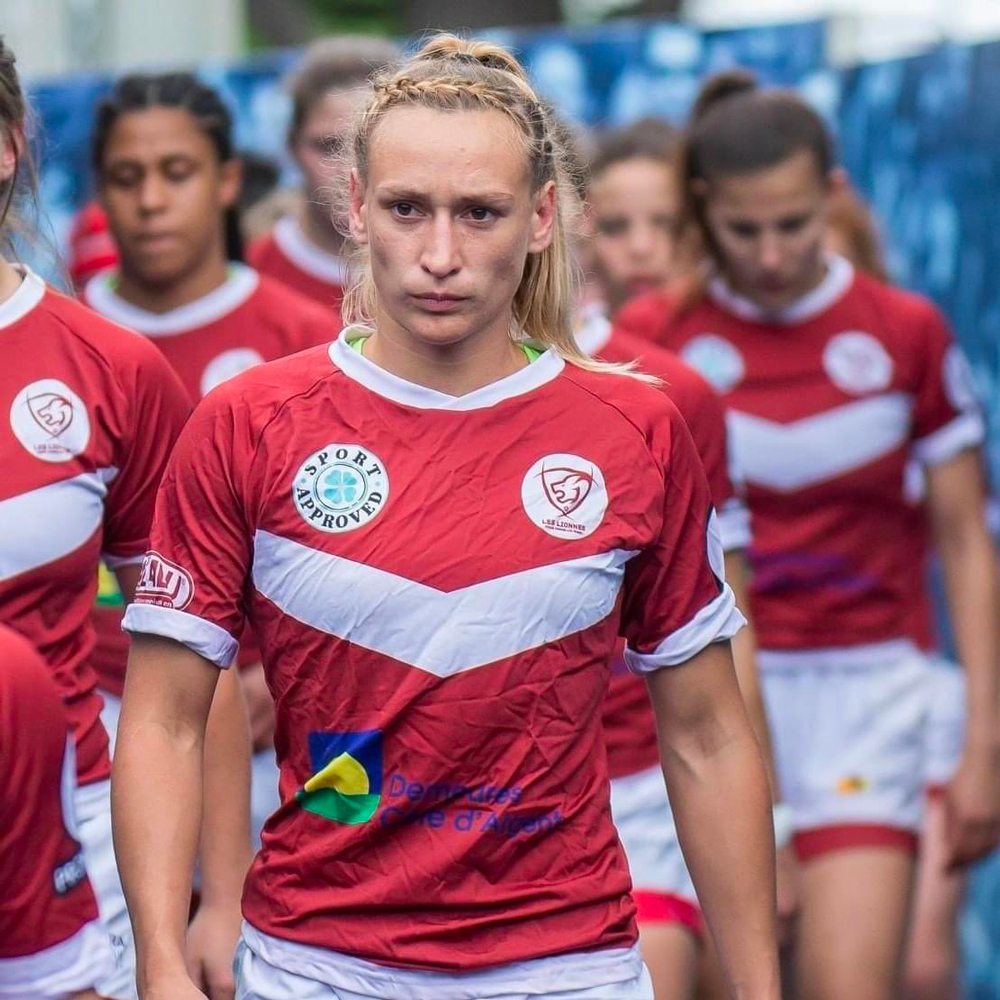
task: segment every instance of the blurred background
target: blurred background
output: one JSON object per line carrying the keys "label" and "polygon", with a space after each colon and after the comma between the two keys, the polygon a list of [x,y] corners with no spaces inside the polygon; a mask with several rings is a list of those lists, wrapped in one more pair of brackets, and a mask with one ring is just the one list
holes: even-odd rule
{"label": "blurred background", "polygon": [[[878,215],[895,280],[931,296],[946,311],[971,362],[990,423],[989,457],[996,486],[1000,472],[1000,200],[1000,0],[720,0],[492,0],[489,4],[450,0],[170,0],[0,0],[0,29],[13,49],[36,110],[43,203],[51,230],[52,260],[37,263],[52,280],[62,280],[61,255],[73,215],[91,196],[87,148],[94,105],[115,74],[130,68],[194,68],[225,95],[237,116],[239,149],[260,158],[273,183],[290,184],[297,180],[284,146],[289,102],[280,82],[304,45],[322,35],[361,32],[414,41],[429,28],[466,29],[487,34],[513,47],[527,62],[539,88],[570,118],[593,128],[619,125],[651,113],[681,124],[703,76],[737,64],[750,67],[764,80],[797,88],[827,117],[838,135],[842,161]],[[1000,861],[985,863],[973,882],[962,926],[968,996],[974,1000],[1000,998]]]}

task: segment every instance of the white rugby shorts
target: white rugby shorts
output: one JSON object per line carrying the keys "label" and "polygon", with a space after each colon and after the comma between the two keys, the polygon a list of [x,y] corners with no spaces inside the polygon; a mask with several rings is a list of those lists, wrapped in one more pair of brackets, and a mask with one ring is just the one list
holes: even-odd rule
{"label": "white rugby shorts", "polygon": [[[537,1000],[654,1000],[652,985],[636,944],[632,948],[560,955],[457,975],[382,966],[351,956],[271,939],[246,923],[235,957],[236,1000]],[[346,985],[330,986],[330,978]],[[272,963],[279,958],[284,968]],[[586,985],[587,978],[599,985]]]}
{"label": "white rugby shorts", "polygon": [[964,748],[966,713],[966,690],[964,670],[938,654],[927,657],[929,677],[929,707],[924,781],[929,791],[938,791],[949,783],[958,768]]}
{"label": "white rugby shorts", "polygon": [[134,1000],[137,996],[135,979],[136,964],[132,930],[115,858],[112,835],[110,792],[110,779],[76,788],[74,799],[78,838],[83,849],[86,868],[98,905],[101,925],[109,941],[114,959],[114,971],[96,984],[97,993],[111,1000]]}
{"label": "white rugby shorts", "polygon": [[702,919],[691,877],[681,850],[661,768],[656,766],[637,773],[611,780],[611,802],[612,816],[628,861],[639,923],[677,923],[689,928],[694,934],[701,934]]}
{"label": "white rugby shorts", "polygon": [[795,846],[801,858],[806,859],[833,851],[858,847],[895,847],[915,851],[923,813],[930,704],[930,675],[925,655],[906,639],[868,645],[805,651],[759,651],[758,664],[782,795],[794,812]]}
{"label": "white rugby shorts", "polygon": [[92,921],[70,938],[34,954],[14,958],[0,959],[0,1000],[59,1000],[89,990],[112,974],[114,963],[106,933],[97,921]]}

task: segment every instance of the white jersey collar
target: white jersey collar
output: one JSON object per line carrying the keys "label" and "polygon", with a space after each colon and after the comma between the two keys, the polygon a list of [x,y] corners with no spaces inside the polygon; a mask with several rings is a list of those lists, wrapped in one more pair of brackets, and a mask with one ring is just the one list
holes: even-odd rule
{"label": "white jersey collar", "polygon": [[465,411],[488,408],[506,400],[529,392],[551,381],[562,372],[565,362],[555,350],[549,349],[527,366],[495,382],[460,396],[454,396],[407,381],[377,366],[348,344],[348,339],[369,336],[372,330],[362,326],[352,326],[344,329],[328,350],[331,360],[345,375],[377,394],[400,404],[422,409]]}
{"label": "white jersey collar", "polygon": [[612,324],[607,315],[605,302],[592,302],[583,308],[578,315],[578,320],[574,335],[578,347],[582,353],[588,357],[597,356],[606,347],[612,336],[613,329]]}
{"label": "white jersey collar", "polygon": [[757,322],[790,325],[807,321],[819,315],[840,299],[850,287],[854,279],[854,268],[849,261],[839,255],[829,255],[827,259],[827,273],[817,287],[796,301],[781,309],[774,311],[765,310],[749,299],[732,290],[721,276],[714,276],[708,284],[708,294],[718,305],[742,319]]}
{"label": "white jersey collar", "polygon": [[341,286],[346,282],[347,270],[344,261],[313,243],[306,235],[295,215],[285,215],[275,225],[272,232],[276,245],[287,258],[304,272],[316,278],[331,284]]}
{"label": "white jersey collar", "polygon": [[150,337],[167,336],[182,333],[205,326],[226,316],[249,299],[259,286],[259,274],[245,264],[231,263],[227,279],[221,285],[201,298],[164,313],[155,313],[136,306],[122,299],[113,289],[114,273],[99,274],[88,282],[85,289],[85,301],[95,310],[115,322]]}
{"label": "white jersey collar", "polygon": [[22,279],[17,289],[4,301],[0,305],[0,329],[7,327],[20,320],[39,304],[44,296],[46,288],[43,280],[26,266],[22,265],[14,265],[16,270],[22,275]]}

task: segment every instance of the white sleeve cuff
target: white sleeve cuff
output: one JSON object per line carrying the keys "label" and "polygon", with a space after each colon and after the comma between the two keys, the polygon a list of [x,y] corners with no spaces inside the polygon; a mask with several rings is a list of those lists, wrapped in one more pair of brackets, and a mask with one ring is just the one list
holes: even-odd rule
{"label": "white sleeve cuff", "polygon": [[736,606],[734,594],[728,584],[723,584],[722,592],[685,624],[665,639],[651,653],[639,653],[626,646],[624,657],[628,669],[633,673],[643,675],[665,667],[676,666],[689,660],[712,643],[730,639],[746,624],[746,620]]}
{"label": "white sleeve cuff", "polygon": [[968,410],[958,415],[951,421],[932,433],[914,442],[912,448],[914,456],[925,465],[932,466],[950,460],[967,448],[981,444],[985,437],[985,425],[981,414],[976,410]]}
{"label": "white sleeve cuff", "polygon": [[718,513],[720,535],[723,549],[726,553],[749,548],[752,538],[750,511],[742,499],[733,497],[724,503]]}
{"label": "white sleeve cuff", "polygon": [[124,566],[137,565],[141,565],[145,558],[145,552],[139,554],[134,556],[121,557],[105,552],[101,552],[101,559],[108,568],[113,570]]}
{"label": "white sleeve cuff", "polygon": [[237,655],[239,644],[237,640],[221,627],[189,613],[173,609],[148,604],[132,603],[127,608],[122,624],[123,631],[156,635],[177,641],[217,666],[224,669],[230,667]]}

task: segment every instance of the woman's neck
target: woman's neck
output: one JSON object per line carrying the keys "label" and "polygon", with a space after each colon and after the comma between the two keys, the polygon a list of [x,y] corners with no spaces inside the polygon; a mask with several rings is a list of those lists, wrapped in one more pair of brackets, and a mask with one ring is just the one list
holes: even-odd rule
{"label": "woman's neck", "polygon": [[125,261],[120,268],[116,291],[119,297],[134,306],[154,314],[167,313],[204,297],[225,283],[228,277],[228,262],[220,257],[206,265],[193,269],[188,273],[166,282],[151,281],[129,270]]}
{"label": "woman's neck", "polygon": [[819,287],[827,276],[829,269],[826,256],[820,256],[807,274],[803,276],[802,280],[781,295],[773,297],[760,294],[759,290],[752,287],[746,287],[734,281],[726,271],[721,272],[730,290],[748,301],[764,313],[779,314],[789,309]]}
{"label": "woman's neck", "polygon": [[8,300],[18,289],[23,279],[21,272],[2,257],[0,257],[0,304]]}
{"label": "woman's neck", "polygon": [[306,238],[317,247],[335,257],[343,257],[345,242],[344,237],[337,231],[332,221],[330,208],[306,196],[298,213],[299,224]]}
{"label": "woman's neck", "polygon": [[450,344],[439,345],[423,342],[383,314],[379,314],[376,324],[377,330],[365,343],[364,354],[368,360],[401,379],[452,396],[462,396],[509,376],[527,364],[526,356],[511,340],[507,333],[507,326],[482,331]]}

